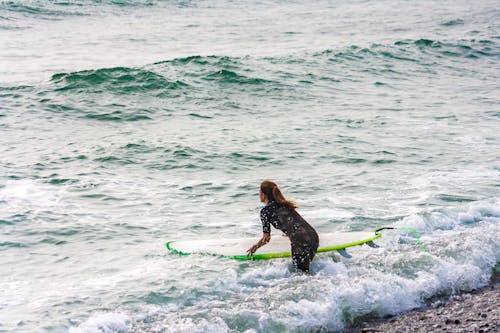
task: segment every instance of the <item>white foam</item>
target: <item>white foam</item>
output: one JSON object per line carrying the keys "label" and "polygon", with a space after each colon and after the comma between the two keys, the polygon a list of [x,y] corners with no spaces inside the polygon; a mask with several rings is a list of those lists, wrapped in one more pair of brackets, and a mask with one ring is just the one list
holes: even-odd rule
{"label": "white foam", "polygon": [[351,218],[355,216],[355,214],[349,211],[344,210],[340,209],[334,209],[320,208],[322,209],[314,210],[302,211],[301,213],[307,220],[320,219],[346,219]]}
{"label": "white foam", "polygon": [[129,317],[127,315],[120,313],[96,313],[89,318],[84,322],[77,327],[72,327],[69,329],[69,333],[121,333],[128,332],[129,327],[127,323],[129,321]]}
{"label": "white foam", "polygon": [[483,220],[489,220],[493,219],[500,218],[500,201],[496,200],[495,202],[486,204],[482,203],[478,204],[472,204],[469,208],[467,212],[458,214],[458,219],[461,223],[466,224],[477,222]]}
{"label": "white foam", "polygon": [[52,209],[60,205],[63,194],[61,190],[55,187],[36,180],[25,179],[23,180],[9,180],[5,183],[5,187],[0,189],[0,201],[6,201],[8,209],[14,212],[31,211],[35,212],[46,209]]}
{"label": "white foam", "polygon": [[[221,270],[217,279],[220,283],[213,285],[206,297],[198,297],[195,303],[183,306],[181,311],[166,307],[158,312],[161,321],[154,324],[169,332],[257,332],[280,331],[298,332],[311,331],[339,331],[361,316],[394,314],[422,306],[426,300],[440,294],[473,289],[487,284],[493,268],[500,258],[500,227],[496,206],[485,203],[470,204],[465,213],[474,216],[473,224],[456,217],[461,213],[440,211],[410,216],[397,223],[398,227],[417,228],[428,251],[424,251],[419,247],[412,234],[395,230],[384,231],[384,236],[376,241],[382,248],[356,247],[349,249],[354,258],[346,260],[334,253],[319,254],[312,264],[313,276],[296,273],[289,259],[252,262],[229,272]],[[167,323],[176,328],[165,328]]]}

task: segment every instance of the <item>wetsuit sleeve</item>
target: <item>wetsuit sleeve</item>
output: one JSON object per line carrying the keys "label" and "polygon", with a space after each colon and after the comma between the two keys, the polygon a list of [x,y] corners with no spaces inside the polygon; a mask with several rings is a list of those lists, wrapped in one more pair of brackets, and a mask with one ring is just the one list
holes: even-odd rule
{"label": "wetsuit sleeve", "polygon": [[260,215],[261,220],[263,229],[263,233],[270,233],[271,229],[270,219],[270,215],[271,215],[268,209],[267,210],[266,207],[261,210]]}

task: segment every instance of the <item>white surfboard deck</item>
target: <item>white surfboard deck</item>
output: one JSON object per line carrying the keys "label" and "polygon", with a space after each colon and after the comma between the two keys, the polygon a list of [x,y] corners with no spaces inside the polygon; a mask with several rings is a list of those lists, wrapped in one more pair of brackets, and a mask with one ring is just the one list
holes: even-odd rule
{"label": "white surfboard deck", "polygon": [[[172,241],[167,243],[166,246],[172,252],[183,255],[187,255],[196,253],[212,255],[242,260],[281,258],[291,256],[291,247],[289,238],[279,235],[273,235],[270,242],[258,249],[254,257],[248,257],[246,251],[258,241],[258,237],[252,238],[218,239],[202,240]],[[337,232],[319,235],[320,241],[317,252],[340,251],[348,247],[369,243],[382,235],[380,233],[370,232]]]}

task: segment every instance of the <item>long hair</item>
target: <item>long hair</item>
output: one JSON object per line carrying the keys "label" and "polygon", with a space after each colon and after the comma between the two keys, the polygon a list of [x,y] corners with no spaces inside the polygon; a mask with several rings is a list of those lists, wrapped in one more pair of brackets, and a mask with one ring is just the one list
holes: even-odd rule
{"label": "long hair", "polygon": [[281,192],[277,184],[271,181],[267,180],[266,180],[262,182],[260,186],[260,190],[264,193],[269,201],[273,201],[273,200],[279,203],[287,206],[292,209],[298,208],[297,207],[297,205],[293,202],[285,198],[283,194]]}

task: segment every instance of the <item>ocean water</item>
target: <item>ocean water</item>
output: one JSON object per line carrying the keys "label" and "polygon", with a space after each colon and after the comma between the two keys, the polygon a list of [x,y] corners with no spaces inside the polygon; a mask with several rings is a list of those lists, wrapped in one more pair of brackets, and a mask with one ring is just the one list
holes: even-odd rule
{"label": "ocean water", "polygon": [[[229,0],[183,1],[129,0],[27,1],[0,1],[0,332],[338,332],[366,318],[382,317],[415,308],[457,292],[485,286],[500,268],[500,8],[497,1],[436,1],[368,0],[340,1]],[[421,250],[413,232],[385,231],[376,248],[353,247],[349,261],[334,253],[320,254],[313,260],[311,277],[296,272],[289,259],[243,262],[198,255],[182,257],[167,252],[164,245],[168,240],[249,237],[260,238],[258,187],[264,178],[278,181],[285,195],[299,204],[299,212],[321,233],[340,231],[369,231],[384,226],[415,229],[428,252]]]}

